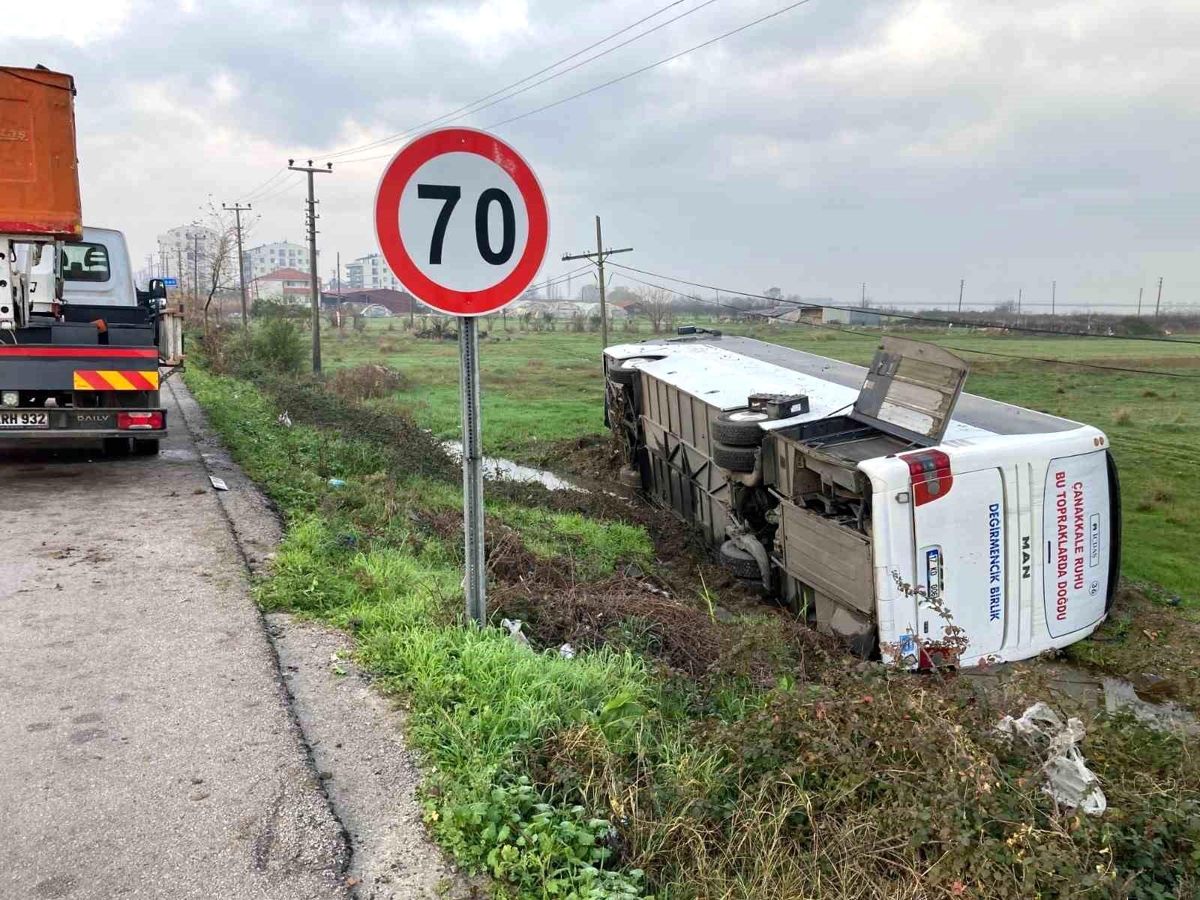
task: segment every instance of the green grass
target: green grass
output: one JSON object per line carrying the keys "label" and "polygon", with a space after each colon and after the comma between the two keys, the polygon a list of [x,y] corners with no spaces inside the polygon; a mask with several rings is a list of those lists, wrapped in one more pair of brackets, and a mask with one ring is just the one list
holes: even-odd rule
{"label": "green grass", "polygon": [[[465,868],[492,874],[496,897],[693,900],[720,897],[859,897],[1184,896],[1196,891],[1200,832],[1200,763],[1183,737],[1157,734],[1122,716],[1091,721],[1085,751],[1109,794],[1110,812],[1099,820],[1060,810],[1041,792],[1038,751],[996,738],[994,721],[1028,702],[1020,672],[986,696],[959,680],[925,679],[876,667],[860,670],[793,633],[780,616],[715,625],[731,655],[774,659],[774,677],[753,680],[719,671],[693,678],[665,669],[653,646],[665,640],[698,641],[713,634],[668,634],[647,619],[618,618],[613,593],[598,598],[614,604],[610,638],[572,658],[519,645],[500,629],[463,624],[459,538],[444,531],[460,502],[453,473],[433,465],[417,476],[405,461],[422,443],[418,432],[393,417],[347,414],[311,393],[287,392],[295,427],[277,425],[280,385],[253,385],[192,370],[187,381],[239,462],[281,506],[288,527],[271,576],[259,586],[262,604],[322,619],[354,633],[362,663],[408,703],[410,740],[425,756],[423,804],[432,834]],[[653,568],[653,548],[642,527],[501,496],[489,503],[490,516],[514,529],[529,550],[575,571],[571,592],[586,592],[625,561]],[[540,587],[510,580],[506,589],[538,592]]]}
{"label": "green grass", "polygon": [[[1120,472],[1124,505],[1124,575],[1133,581],[1163,588],[1189,606],[1200,608],[1200,567],[1195,566],[1192,537],[1200,527],[1200,480],[1193,476],[1200,464],[1200,380],[1099,371],[965,353],[972,366],[967,391],[1097,425],[1109,435]],[[588,332],[524,332],[495,318],[484,325],[492,334],[481,344],[485,449],[490,454],[546,460],[548,448],[558,441],[603,432],[599,334]],[[394,321],[374,320],[365,334],[328,339],[328,356],[333,367],[380,361],[405,373],[410,386],[380,404],[380,408],[405,410],[441,437],[458,437],[458,351],[456,343],[413,339]],[[915,337],[962,349],[1200,375],[1200,346],[1178,343],[1002,335],[953,331],[919,332]],[[876,334],[851,334],[793,326],[772,327],[720,324],[723,329],[859,364],[869,362],[876,345]],[[617,332],[612,341],[647,339],[650,334]]]}

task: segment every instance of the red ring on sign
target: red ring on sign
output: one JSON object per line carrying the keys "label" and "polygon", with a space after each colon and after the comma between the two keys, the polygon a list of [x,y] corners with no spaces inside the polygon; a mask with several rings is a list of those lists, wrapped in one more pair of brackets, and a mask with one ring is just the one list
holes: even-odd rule
{"label": "red ring on sign", "polygon": [[[479,316],[495,311],[518,297],[534,279],[543,260],[548,242],[548,212],[544,195],[533,171],[516,151],[499,139],[482,131],[465,128],[447,128],[430,132],[415,139],[396,154],[386,167],[379,183],[375,205],[375,227],[381,251],[396,277],[423,302],[447,314],[463,316]],[[401,234],[399,208],[404,189],[418,168],[433,158],[450,152],[467,152],[479,155],[499,165],[517,185],[526,208],[528,231],[524,252],[514,269],[502,280],[491,287],[476,291],[458,291],[438,284],[421,271],[408,253]]]}

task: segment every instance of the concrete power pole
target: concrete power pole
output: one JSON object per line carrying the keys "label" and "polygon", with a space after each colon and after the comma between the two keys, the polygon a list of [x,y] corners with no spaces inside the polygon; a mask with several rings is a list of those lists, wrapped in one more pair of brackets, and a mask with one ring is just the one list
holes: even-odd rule
{"label": "concrete power pole", "polygon": [[958,313],[961,314],[962,310],[963,296],[965,284],[965,279],[960,279],[960,291],[958,301]]}
{"label": "concrete power pole", "polygon": [[1056,316],[1056,280],[1052,282],[1052,316]]}
{"label": "concrete power pole", "polygon": [[248,330],[248,304],[245,277],[242,228],[240,218],[240,211],[251,211],[251,204],[247,203],[244,207],[235,202],[233,206],[222,205],[222,210],[235,211],[237,249],[243,328]]}
{"label": "concrete power pole", "polygon": [[1144,287],[1139,287],[1139,294],[1137,306],[1137,316],[1141,317],[1140,316],[1142,311],[1142,303],[1143,297]]}
{"label": "concrete power pole", "polygon": [[199,298],[198,265],[198,249],[199,233],[194,231],[193,236],[193,294],[194,300],[198,302]]}
{"label": "concrete power pole", "polygon": [[601,223],[600,217],[596,215],[595,221],[597,249],[594,253],[568,254],[563,254],[562,261],[568,261],[580,259],[587,259],[597,265],[598,271],[602,336],[603,347],[608,347],[608,330],[606,296],[606,287],[604,271],[604,262],[608,256],[616,253],[631,252],[633,247],[603,250]]}
{"label": "concrete power pole", "polygon": [[1162,294],[1163,282],[1163,277],[1160,276],[1158,283],[1157,296],[1155,310],[1155,319],[1159,319]]}
{"label": "concrete power pole", "polygon": [[1023,292],[1023,288],[1019,288],[1018,298],[1017,305],[1017,315],[1020,316],[1022,304]]}
{"label": "concrete power pole", "polygon": [[308,185],[308,238],[309,236],[312,316],[312,365],[314,374],[321,374],[320,315],[320,298],[316,238],[316,201],[314,195],[314,173],[331,173],[332,163],[327,163],[324,169],[314,167],[310,159],[307,166],[294,166],[295,159],[288,159],[288,166],[290,170],[306,172]]}

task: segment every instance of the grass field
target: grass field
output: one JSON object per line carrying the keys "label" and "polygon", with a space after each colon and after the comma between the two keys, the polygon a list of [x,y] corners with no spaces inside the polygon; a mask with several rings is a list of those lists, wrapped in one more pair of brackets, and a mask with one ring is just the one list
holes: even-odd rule
{"label": "grass field", "polygon": [[[383,690],[406,704],[409,742],[424,756],[422,799],[429,831],[464,869],[491,875],[491,896],[537,900],[759,900],[1076,896],[1155,898],[1195,895],[1200,886],[1200,762],[1186,734],[1157,731],[1127,714],[1105,715],[1069,696],[1052,696],[1038,663],[1009,668],[988,691],[948,674],[914,675],[848,659],[841,648],[740,588],[666,513],[597,491],[586,494],[494,481],[487,489],[490,628],[463,626],[460,473],[430,434],[396,410],[405,406],[444,435],[454,432],[456,348],[385,333],[329,340],[327,357],[338,364],[385,360],[408,373],[408,386],[365,405],[349,398],[353,371],[317,382],[295,373],[281,377],[215,346],[209,361],[232,375],[193,366],[186,379],[235,457],[269,494],[285,518],[285,539],[258,595],[265,606],[320,619],[354,634],[358,657]],[[486,345],[489,440],[514,455],[545,456],[556,439],[597,431],[598,390],[594,335],[523,335]],[[1157,672],[1195,710],[1200,693],[1200,634],[1186,611],[1125,594],[1103,642],[1085,642],[1091,663],[1120,673]],[[998,737],[996,720],[1049,696],[1063,713],[1087,718],[1086,756],[1109,798],[1104,817],[1085,816],[1051,800],[1042,789],[1043,746]],[[531,645],[518,644],[498,624],[502,616],[522,620]],[[864,352],[837,337],[817,349]],[[304,352],[292,333],[291,361]]]}
{"label": "grass field", "polygon": [[[1123,572],[1127,578],[1200,609],[1200,575],[1193,537],[1200,523],[1200,379],[1121,373],[1011,358],[1028,357],[1200,375],[1200,345],[1083,338],[1034,337],[940,331],[913,335],[963,351],[972,368],[966,388],[969,392],[1087,422],[1107,431],[1120,469],[1125,523]],[[595,333],[523,332],[492,319],[482,349],[484,440],[487,453],[546,462],[546,449],[557,441],[603,431],[599,336]],[[403,410],[442,437],[458,436],[457,344],[412,338],[397,320],[373,320],[364,334],[328,335],[327,358],[331,368],[377,361],[405,373],[409,386],[379,404],[382,408]],[[875,350],[877,333],[846,333],[812,328],[721,325],[725,329],[850,362],[867,363]],[[611,339],[637,341],[650,335],[616,331]]]}

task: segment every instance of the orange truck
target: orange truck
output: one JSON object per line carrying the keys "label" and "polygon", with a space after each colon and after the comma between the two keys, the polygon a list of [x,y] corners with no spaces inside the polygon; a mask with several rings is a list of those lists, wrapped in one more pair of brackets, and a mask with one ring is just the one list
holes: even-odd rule
{"label": "orange truck", "polygon": [[83,227],[73,111],[75,88],[72,76],[39,68],[0,67],[0,445],[43,445],[100,444],[110,454],[155,454],[167,432],[167,414],[160,402],[160,336],[164,334],[166,290],[162,280],[151,281],[146,292],[135,287],[124,237],[116,230]]}

